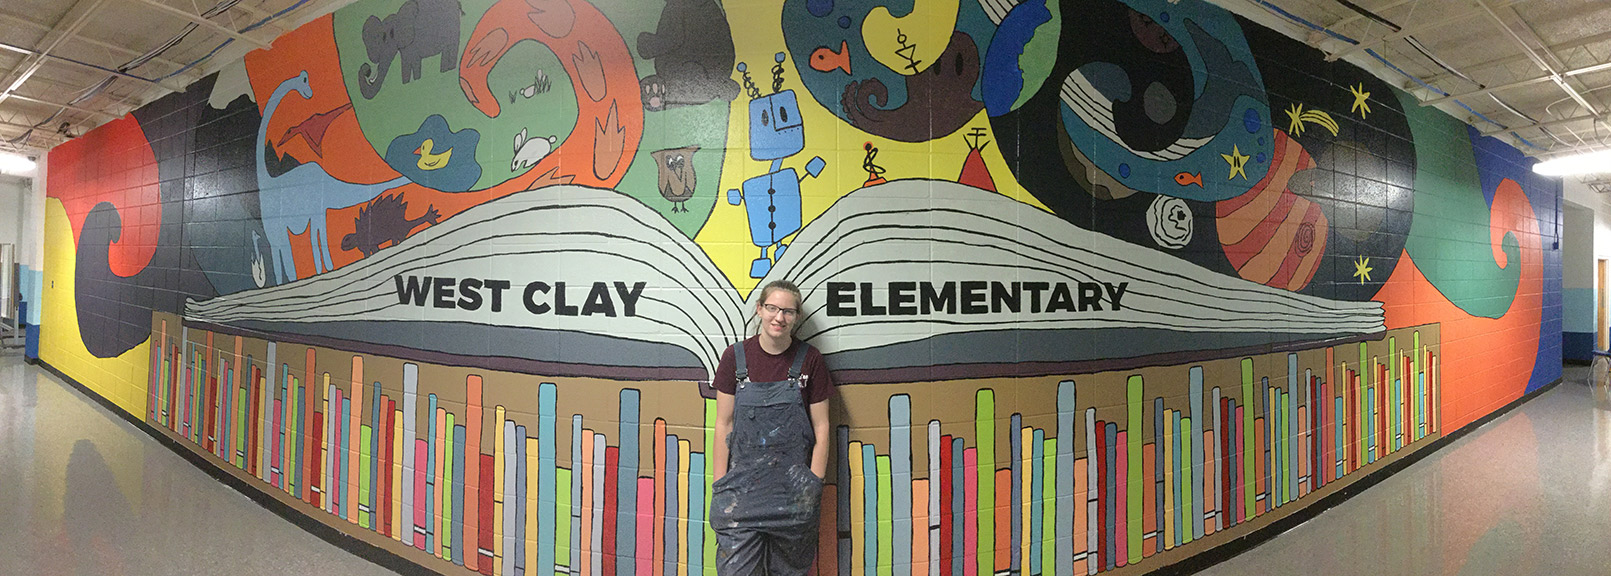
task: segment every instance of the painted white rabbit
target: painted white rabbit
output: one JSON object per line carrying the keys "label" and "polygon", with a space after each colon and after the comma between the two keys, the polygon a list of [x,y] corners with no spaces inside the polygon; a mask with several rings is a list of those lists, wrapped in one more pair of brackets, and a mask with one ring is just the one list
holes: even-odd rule
{"label": "painted white rabbit", "polygon": [[528,138],[527,131],[524,127],[514,138],[514,149],[515,155],[510,169],[516,173],[533,167],[551,152],[557,140],[555,136]]}

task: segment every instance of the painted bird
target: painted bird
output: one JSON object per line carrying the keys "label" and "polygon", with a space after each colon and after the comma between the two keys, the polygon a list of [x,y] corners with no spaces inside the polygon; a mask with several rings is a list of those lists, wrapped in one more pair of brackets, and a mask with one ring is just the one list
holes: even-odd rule
{"label": "painted bird", "polygon": [[1185,186],[1194,184],[1202,188],[1203,186],[1203,182],[1200,173],[1195,174],[1187,172],[1179,172],[1174,178],[1178,185]]}
{"label": "painted bird", "polygon": [[842,70],[848,75],[852,74],[847,41],[842,41],[840,50],[836,52],[826,47],[820,47],[813,51],[810,58],[810,66],[815,70],[823,72],[831,72],[835,70]]}
{"label": "painted bird", "polygon": [[449,148],[439,153],[432,154],[432,150],[434,143],[432,139],[426,139],[412,152],[420,157],[416,165],[422,170],[429,171],[439,169],[447,165],[450,160],[453,148]]}
{"label": "painted bird", "polygon": [[672,203],[671,212],[688,212],[685,203],[694,196],[697,178],[692,161],[694,153],[700,149],[697,145],[678,148],[666,149],[652,152],[651,156],[658,168],[658,187],[663,197]]}

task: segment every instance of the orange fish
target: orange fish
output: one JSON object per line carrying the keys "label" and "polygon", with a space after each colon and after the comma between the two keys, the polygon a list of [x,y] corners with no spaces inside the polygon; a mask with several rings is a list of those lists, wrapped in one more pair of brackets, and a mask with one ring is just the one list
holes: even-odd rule
{"label": "orange fish", "polygon": [[1182,186],[1193,184],[1203,188],[1203,182],[1200,173],[1195,174],[1187,172],[1179,172],[1174,178],[1177,183]]}
{"label": "orange fish", "polygon": [[836,52],[826,47],[820,47],[813,51],[810,58],[810,65],[812,69],[823,72],[831,72],[835,70],[842,70],[848,75],[852,73],[847,41],[842,41],[840,50]]}

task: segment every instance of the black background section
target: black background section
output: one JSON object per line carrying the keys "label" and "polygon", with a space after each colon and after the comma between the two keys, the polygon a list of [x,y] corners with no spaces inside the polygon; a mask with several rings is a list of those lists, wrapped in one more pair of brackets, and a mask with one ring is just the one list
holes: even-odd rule
{"label": "black background section", "polygon": [[[1311,283],[1299,292],[1339,300],[1362,301],[1372,299],[1393,271],[1407,241],[1412,219],[1416,154],[1408,123],[1393,87],[1348,62],[1326,62],[1321,52],[1254,23],[1238,18],[1265,83],[1274,126],[1285,131],[1290,121],[1286,111],[1300,103],[1305,111],[1324,110],[1338,123],[1338,135],[1307,122],[1296,139],[1316,162],[1316,168],[1295,175],[1289,189],[1320,205],[1329,222],[1325,255]],[[1366,117],[1352,110],[1354,97],[1349,89],[1361,85],[1370,95]],[[1361,283],[1354,275],[1356,258],[1369,258],[1370,281]]]}
{"label": "black background section", "polygon": [[180,282],[172,286],[176,295],[171,308],[158,308],[163,311],[182,312],[183,297],[202,299],[258,287],[250,274],[254,252],[268,269],[267,241],[258,242],[265,249],[260,252],[253,247],[252,233],[263,236],[258,207],[255,155],[262,152],[254,139],[261,120],[256,104],[244,96],[238,97],[222,110],[211,107],[208,103],[217,74],[196,83],[186,92],[172,94],[135,112],[156,156],[166,212],[169,198],[181,201],[182,230],[174,246],[182,246]]}
{"label": "black background section", "polygon": [[81,231],[75,265],[75,293],[81,338],[89,352],[100,358],[118,356],[150,337],[152,310],[180,314],[185,300],[206,298],[256,287],[251,274],[253,254],[266,259],[268,254],[255,249],[251,234],[263,235],[258,212],[253,140],[260,120],[256,105],[243,95],[221,111],[207,104],[218,75],[213,75],[196,82],[185,92],[171,94],[132,112],[156,157],[159,182],[160,224],[155,251],[142,271],[130,277],[117,276],[109,268],[109,245],[120,238],[122,217],[110,203],[100,203],[91,210]]}
{"label": "black background section", "polygon": [[119,240],[122,219],[110,203],[102,202],[93,207],[84,221],[76,256],[74,289],[80,337],[89,352],[97,357],[108,358],[119,356],[150,337],[153,291],[151,284],[158,276],[156,265],[159,257],[170,255],[160,248],[146,269],[133,278],[118,277],[109,268],[110,243]]}
{"label": "black background section", "polygon": [[[1347,62],[1326,62],[1321,53],[1283,35],[1237,17],[1265,84],[1273,123],[1277,129],[1288,129],[1287,110],[1295,105],[1328,113],[1340,126],[1337,136],[1309,122],[1295,139],[1308,151],[1317,166],[1294,177],[1291,190],[1319,205],[1328,221],[1326,251],[1311,282],[1299,292],[1325,298],[1354,301],[1371,300],[1393,271],[1405,245],[1413,216],[1413,193],[1416,156],[1408,124],[1393,87]],[[1065,221],[1147,248],[1166,252],[1225,275],[1238,276],[1219,244],[1214,203],[1186,200],[1194,218],[1192,242],[1178,250],[1159,249],[1147,226],[1147,208],[1158,195],[1142,192],[1110,201],[1093,197],[1090,185],[1072,173],[1064,154],[1072,145],[1064,131],[1059,93],[1063,79],[1080,66],[1098,60],[1122,65],[1130,73],[1146,69],[1150,75],[1191,74],[1190,69],[1170,62],[1152,62],[1157,58],[1138,43],[1124,17],[1126,8],[1118,2],[1098,1],[1089,18],[1065,19],[1056,63],[1048,80],[1020,109],[990,119],[1008,167],[1029,192]],[[1358,85],[1371,94],[1364,119],[1354,112],[1351,87]],[[1354,277],[1354,262],[1361,256],[1369,259],[1370,282]]]}
{"label": "black background section", "polygon": [[1192,241],[1178,250],[1161,250],[1152,238],[1147,222],[1148,207],[1160,195],[1141,191],[1124,198],[1104,201],[1093,196],[1088,185],[1072,174],[1064,158],[1064,149],[1073,147],[1064,130],[1059,93],[1064,79],[1075,69],[1090,62],[1102,61],[1123,65],[1128,72],[1173,84],[1192,85],[1192,72],[1182,56],[1176,60],[1151,52],[1131,32],[1127,6],[1114,0],[1097,0],[1080,18],[1064,18],[1056,64],[1038,92],[1019,109],[991,119],[991,126],[1008,166],[1022,185],[1057,216],[1079,227],[1100,232],[1133,244],[1177,256],[1214,271],[1235,277],[1237,273],[1225,257],[1217,237],[1214,203],[1185,200],[1193,215]]}

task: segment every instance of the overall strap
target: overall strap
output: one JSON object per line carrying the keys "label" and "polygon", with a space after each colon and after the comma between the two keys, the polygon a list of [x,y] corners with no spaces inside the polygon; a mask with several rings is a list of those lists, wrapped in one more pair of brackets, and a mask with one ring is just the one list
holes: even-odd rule
{"label": "overall strap", "polygon": [[789,380],[798,380],[801,376],[803,364],[806,357],[811,350],[811,346],[807,343],[801,341],[799,349],[796,353],[794,360],[789,372]]}
{"label": "overall strap", "polygon": [[742,382],[748,379],[748,375],[747,362],[745,354],[745,341],[742,340],[732,346],[735,352],[735,382]]}

